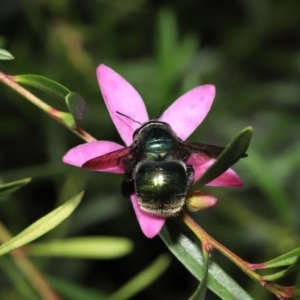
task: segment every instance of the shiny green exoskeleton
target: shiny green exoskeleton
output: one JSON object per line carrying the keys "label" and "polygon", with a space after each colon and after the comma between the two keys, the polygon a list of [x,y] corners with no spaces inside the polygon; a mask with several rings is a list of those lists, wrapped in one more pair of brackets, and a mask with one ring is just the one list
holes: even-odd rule
{"label": "shiny green exoskeleton", "polygon": [[133,185],[137,196],[139,205],[142,210],[153,214],[165,217],[177,215],[181,210],[184,204],[188,189],[193,181],[193,168],[184,164],[190,153],[182,146],[182,142],[176,135],[168,124],[160,121],[150,121],[138,129],[134,134],[133,139],[134,139],[133,146],[136,150],[130,158],[124,159],[125,169],[125,177],[123,183],[123,195],[127,196],[132,193]]}
{"label": "shiny green exoskeleton", "polygon": [[[129,197],[136,193],[140,209],[145,212],[156,215],[165,217],[174,216],[180,213],[185,202],[188,190],[194,179],[194,168],[186,162],[191,158],[194,166],[203,164],[212,158],[216,158],[225,148],[205,144],[183,141],[177,136],[168,123],[152,120],[142,125],[133,133],[133,143],[129,146],[94,158],[84,163],[82,167],[89,170],[105,170],[116,167],[124,172],[124,176],[121,189],[124,196]],[[127,118],[134,122],[140,123],[117,111],[118,114]]]}

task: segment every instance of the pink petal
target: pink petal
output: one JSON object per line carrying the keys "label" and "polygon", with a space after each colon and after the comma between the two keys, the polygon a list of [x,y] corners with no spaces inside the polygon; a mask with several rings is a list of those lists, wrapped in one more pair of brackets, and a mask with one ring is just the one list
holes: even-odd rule
{"label": "pink petal", "polygon": [[180,138],[184,140],[188,138],[192,132],[196,129],[206,116],[209,111],[215,96],[215,87],[212,85],[204,85],[195,88],[186,93],[176,100],[163,114],[160,119],[160,120],[170,124],[174,131]]}
{"label": "pink petal", "polygon": [[[65,154],[63,158],[63,162],[72,165],[80,167],[87,161],[91,159],[113,151],[123,148],[124,147],[114,142],[104,141],[94,141],[96,142],[91,142],[79,145],[71,149]],[[124,173],[121,169],[117,167],[113,167],[115,168],[110,168],[105,170],[101,170],[101,172],[120,173]]]}
{"label": "pink petal", "polygon": [[[228,170],[218,177],[207,184],[205,185],[209,186],[230,187],[240,187],[244,186],[240,178],[232,169],[228,169]],[[194,170],[194,179],[196,180],[205,173],[207,169],[213,164],[215,160],[211,158],[211,160],[204,164],[205,165],[197,166],[193,166]]]}
{"label": "pink petal", "polygon": [[138,92],[126,80],[113,70],[102,64],[97,67],[97,77],[104,100],[110,115],[121,137],[126,145],[129,146],[132,142],[132,136],[135,130],[141,126],[140,124],[134,122],[127,118],[116,113],[118,111],[141,123],[148,122],[148,116],[144,102]]}
{"label": "pink petal", "polygon": [[211,158],[204,154],[198,153],[192,153],[188,159],[186,163],[186,164],[191,165],[195,168],[195,167],[199,167],[205,164],[210,161],[211,161]]}
{"label": "pink petal", "polygon": [[131,201],[139,223],[141,228],[146,237],[151,238],[152,238],[157,235],[160,231],[165,222],[166,218],[148,214],[142,211],[141,210],[138,205],[136,193],[131,196]]}

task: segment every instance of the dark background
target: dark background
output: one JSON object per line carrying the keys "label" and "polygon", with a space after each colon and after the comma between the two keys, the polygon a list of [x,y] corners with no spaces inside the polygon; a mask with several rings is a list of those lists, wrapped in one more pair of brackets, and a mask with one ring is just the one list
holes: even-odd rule
{"label": "dark background", "polygon": [[[217,95],[210,114],[189,140],[224,146],[243,128],[249,125],[254,127],[254,136],[246,159],[239,162],[234,168],[244,181],[244,188],[238,190],[226,188],[205,188],[206,191],[217,196],[219,201],[214,208],[193,214],[194,219],[214,237],[247,261],[263,262],[299,246],[300,144],[299,140],[300,118],[300,0],[261,0],[225,1],[221,0],[157,1],[135,0],[86,1],[80,0],[32,1],[0,0],[0,46],[10,51],[15,57],[15,61],[1,61],[1,71],[10,74],[39,74],[55,80],[83,96],[87,103],[87,112],[81,126],[98,139],[122,142],[107,113],[96,79],[95,71],[98,64],[105,63],[126,78],[141,94],[148,108],[149,116],[155,117],[162,104],[170,105],[180,95],[198,85],[208,83],[216,85]],[[82,141],[13,91],[0,84],[0,180],[4,182],[29,177],[33,178],[31,183],[0,203],[0,219],[14,235],[81,190],[87,190],[84,199],[66,227],[59,227],[47,235],[43,240],[65,236],[109,235],[126,237],[133,241],[135,248],[128,256],[114,260],[39,259],[35,261],[41,270],[55,278],[75,284],[88,293],[90,288],[108,296],[149,265],[160,253],[168,251],[158,236],[150,240],[144,237],[140,230],[129,201],[122,198],[119,191],[121,177],[113,174],[91,173],[65,165],[60,161],[65,152]],[[132,299],[188,299],[198,283],[175,258],[168,270],[152,284]],[[271,294],[247,277],[230,262],[215,252],[213,258],[256,299],[276,299]],[[21,299],[11,283],[0,273],[0,298]],[[60,109],[62,105],[41,92],[30,89],[48,103]],[[281,283],[291,285],[299,283],[299,274],[294,274]],[[211,293],[207,299],[217,299]]]}

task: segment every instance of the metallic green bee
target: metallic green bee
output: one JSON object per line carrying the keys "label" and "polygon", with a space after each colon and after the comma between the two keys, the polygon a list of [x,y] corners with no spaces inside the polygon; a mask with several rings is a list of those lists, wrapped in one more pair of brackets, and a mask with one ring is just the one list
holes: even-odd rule
{"label": "metallic green bee", "polygon": [[117,166],[124,170],[125,175],[123,180],[121,189],[123,196],[128,197],[132,194],[136,193],[141,211],[164,217],[174,216],[179,214],[185,202],[188,190],[194,179],[194,171],[192,166],[186,163],[192,154],[194,160],[201,159],[203,162],[203,156],[211,158],[216,158],[225,148],[181,140],[167,123],[155,120],[152,120],[142,125],[133,133],[133,143],[129,146],[116,151],[111,152],[87,161],[82,167],[91,170],[99,170]]}

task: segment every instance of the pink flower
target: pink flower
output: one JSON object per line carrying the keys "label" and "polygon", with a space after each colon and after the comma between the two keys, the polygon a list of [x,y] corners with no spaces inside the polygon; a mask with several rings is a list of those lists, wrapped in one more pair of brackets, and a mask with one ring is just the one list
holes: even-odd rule
{"label": "pink flower", "polygon": [[[97,77],[103,97],[109,113],[118,131],[126,146],[132,145],[133,137],[133,133],[140,125],[116,113],[118,111],[143,124],[149,120],[145,105],[140,95],[127,81],[114,71],[108,67],[102,64],[97,69]],[[195,88],[186,93],[176,100],[162,115],[158,120],[168,123],[179,137],[183,140],[187,139],[191,133],[195,130],[206,116],[212,104],[215,94],[215,89],[213,85],[203,85]],[[104,154],[123,148],[124,146],[108,141],[97,141],[80,145],[68,151],[63,158],[63,162],[80,167],[87,161]],[[131,201],[141,228],[144,234],[149,238],[151,238],[158,234],[165,221],[165,217],[151,215],[142,211],[138,206],[136,193],[131,196]],[[241,187],[242,183],[239,177],[233,170],[229,169],[220,176],[209,183],[208,186],[218,186]],[[208,168],[215,160],[203,157],[203,161],[195,161],[191,159],[188,162],[194,167],[194,180],[198,179]],[[101,171],[106,172],[123,174],[123,170],[118,167],[111,167]]]}

